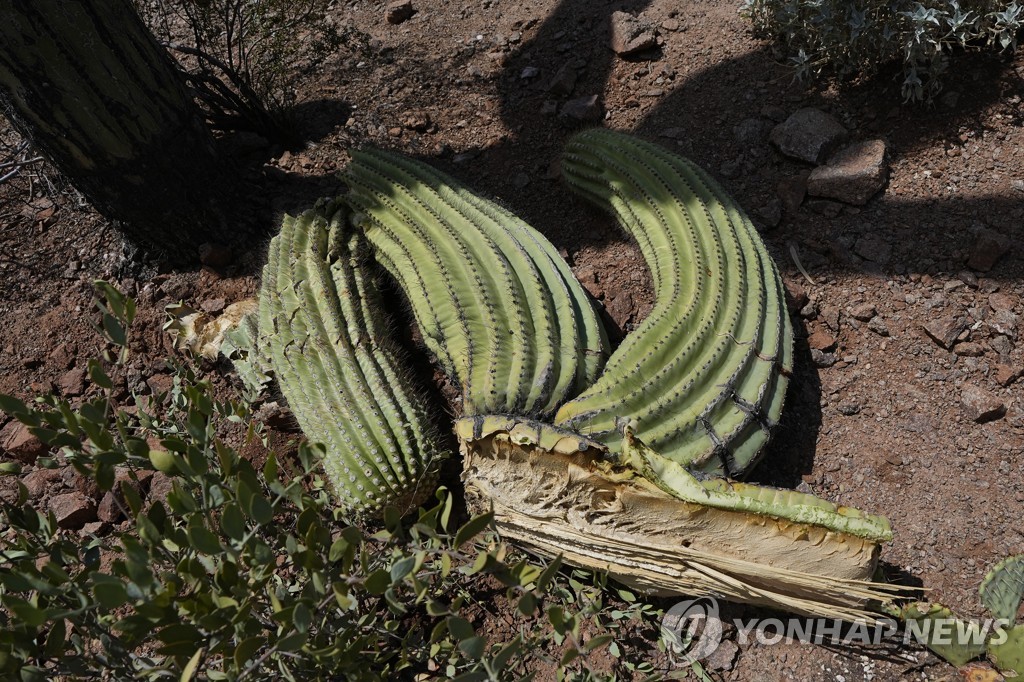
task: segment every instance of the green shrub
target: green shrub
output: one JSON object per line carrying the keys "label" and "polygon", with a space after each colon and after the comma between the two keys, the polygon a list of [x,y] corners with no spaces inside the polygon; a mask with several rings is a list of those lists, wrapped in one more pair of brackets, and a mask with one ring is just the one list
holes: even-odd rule
{"label": "green shrub", "polygon": [[817,75],[829,69],[842,76],[858,73],[872,73],[885,63],[901,60],[903,64],[902,92],[906,100],[930,100],[941,88],[940,76],[947,69],[948,47],[982,45],[1003,50],[1015,49],[1018,32],[1024,24],[1024,10],[1016,3],[1003,0],[928,0],[923,3],[904,0],[860,0],[854,3],[835,0],[744,0],[740,13],[751,20],[756,36],[777,41],[782,54],[796,67],[801,77]]}
{"label": "green shrub", "polygon": [[[410,678],[475,680],[523,678],[540,663],[558,668],[561,680],[651,672],[641,649],[619,633],[652,627],[657,611],[620,589],[618,599],[608,597],[602,577],[561,572],[558,559],[544,566],[515,553],[494,534],[489,513],[458,524],[456,500],[445,489],[410,522],[390,510],[379,528],[358,528],[339,516],[319,474],[319,449],[300,443],[295,464],[270,455],[259,472],[222,434],[245,440],[265,438],[245,404],[211,399],[210,385],[185,366],[177,366],[172,389],[136,409],[119,409],[107,371],[126,362],[134,304],[101,282],[102,331],[109,345],[103,361],[90,362],[90,378],[100,394],[74,409],[65,401],[45,396],[30,404],[0,394],[0,405],[104,491],[118,487],[127,529],[92,535],[59,529],[53,514],[33,507],[21,483],[17,500],[0,503],[0,678],[14,680],[309,680]],[[505,604],[511,631],[497,637],[477,627],[496,604]],[[171,483],[166,499],[143,498],[132,483],[149,474]],[[590,669],[594,652],[604,649],[619,663],[601,674]],[[17,474],[17,467],[7,462],[0,473]],[[40,466],[57,466],[57,458],[42,458]]]}
{"label": "green shrub", "polygon": [[270,137],[280,137],[287,134],[283,111],[295,100],[294,76],[316,66],[342,44],[344,38],[329,17],[333,0],[134,0],[139,12],[156,36],[175,56],[214,127],[223,130],[250,129]]}

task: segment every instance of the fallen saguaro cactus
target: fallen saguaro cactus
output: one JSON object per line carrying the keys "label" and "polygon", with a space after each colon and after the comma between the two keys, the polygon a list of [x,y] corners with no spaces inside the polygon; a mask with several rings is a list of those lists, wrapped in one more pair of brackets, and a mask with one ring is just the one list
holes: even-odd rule
{"label": "fallen saguaro cactus", "polygon": [[563,165],[569,185],[614,214],[638,242],[652,272],[657,301],[650,315],[607,359],[607,340],[588,297],[550,243],[532,227],[424,164],[379,151],[355,152],[345,176],[351,192],[320,211],[286,219],[265,270],[252,356],[274,375],[308,436],[326,445],[326,467],[343,507],[368,514],[396,502],[405,509],[430,485],[439,452],[422,399],[407,383],[385,332],[363,249],[368,248],[406,295],[425,345],[462,392],[455,429],[464,457],[463,478],[471,503],[494,511],[497,530],[538,553],[563,556],[569,563],[605,571],[622,581],[659,594],[711,594],[816,615],[869,618],[874,604],[890,602],[894,590],[872,582],[880,544],[892,538],[887,520],[806,495],[729,481],[755,463],[780,416],[792,360],[792,335],[777,271],[756,231],[734,202],[698,167],[653,145],[622,134],[593,129],[571,139]]}

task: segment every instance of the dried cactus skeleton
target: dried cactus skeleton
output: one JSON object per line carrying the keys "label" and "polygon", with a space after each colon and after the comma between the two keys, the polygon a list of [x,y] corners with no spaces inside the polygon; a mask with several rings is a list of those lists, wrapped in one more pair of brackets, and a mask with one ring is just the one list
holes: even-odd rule
{"label": "dried cactus skeleton", "polygon": [[392,275],[409,302],[426,347],[462,391],[462,417],[454,424],[464,458],[464,480],[470,501],[493,510],[499,531],[542,554],[562,555],[570,562],[604,571],[625,582],[659,593],[716,594],[818,615],[863,616],[869,600],[890,601],[892,591],[871,582],[880,543],[892,538],[886,520],[797,493],[730,482],[719,476],[743,472],[756,460],[781,412],[792,355],[792,335],[775,266],[750,221],[701,169],[653,145],[622,134],[593,129],[571,139],[563,165],[569,185],[616,216],[638,243],[652,273],[657,299],[650,316],[608,357],[608,341],[587,295],[547,239],[524,222],[422,163],[379,151],[356,152],[346,174],[350,194],[295,219],[288,218],[271,244],[248,361],[272,372],[307,436],[326,445],[326,470],[343,505],[356,514],[378,513],[383,504],[415,505],[433,484],[440,449],[423,397],[404,379],[400,356],[388,341],[368,254]]}

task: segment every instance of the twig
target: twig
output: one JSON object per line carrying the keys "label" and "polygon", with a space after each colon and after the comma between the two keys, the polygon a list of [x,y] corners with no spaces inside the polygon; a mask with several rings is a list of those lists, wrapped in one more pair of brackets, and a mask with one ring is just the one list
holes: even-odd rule
{"label": "twig", "polygon": [[13,161],[2,163],[0,163],[0,170],[13,167],[17,168],[26,165],[39,162],[43,160],[42,156],[30,159],[21,161]]}

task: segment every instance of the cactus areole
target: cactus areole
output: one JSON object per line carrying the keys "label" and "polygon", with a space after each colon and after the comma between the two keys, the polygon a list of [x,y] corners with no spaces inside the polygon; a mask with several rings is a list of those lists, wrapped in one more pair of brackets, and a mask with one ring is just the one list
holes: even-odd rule
{"label": "cactus areole", "polygon": [[792,363],[792,333],[777,269],[749,219],[707,174],[686,160],[629,135],[592,129],[570,139],[562,164],[568,186],[615,217],[638,244],[650,268],[656,296],[651,314],[609,355],[607,338],[588,296],[549,242],[525,222],[424,164],[381,151],[355,151],[346,174],[349,194],[297,219],[288,218],[272,244],[253,333],[256,355],[275,377],[305,433],[326,447],[326,470],[341,504],[355,513],[373,514],[389,503],[409,508],[430,491],[443,450],[432,427],[439,418],[400,369],[401,357],[389,339],[369,261],[375,259],[404,292],[426,348],[461,391],[461,416],[454,425],[464,459],[463,477],[471,503],[493,511],[500,532],[541,554],[560,555],[573,564],[606,571],[623,582],[660,594],[710,594],[817,615],[863,617],[870,602],[889,602],[891,590],[871,582],[880,544],[892,538],[887,520],[807,495],[729,481],[756,462],[780,416]]}

